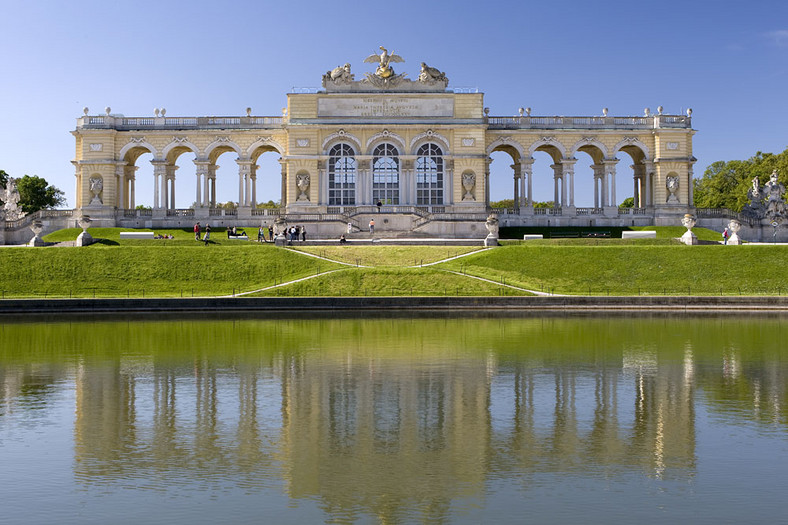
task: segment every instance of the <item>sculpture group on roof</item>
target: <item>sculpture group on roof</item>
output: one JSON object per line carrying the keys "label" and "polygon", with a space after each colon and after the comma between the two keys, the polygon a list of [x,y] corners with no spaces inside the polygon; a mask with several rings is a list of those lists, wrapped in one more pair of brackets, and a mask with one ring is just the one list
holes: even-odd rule
{"label": "sculpture group on roof", "polygon": [[[380,89],[395,88],[404,83],[417,83],[427,86],[444,88],[448,86],[448,79],[445,73],[436,68],[428,66],[425,62],[421,62],[421,69],[417,81],[406,80],[407,73],[397,74],[391,64],[406,62],[401,56],[387,50],[384,46],[379,46],[381,52],[369,55],[363,62],[377,64],[375,71],[371,73],[365,73],[365,78],[359,83],[370,85]],[[339,66],[325,73],[322,78],[323,87],[334,86],[345,86],[355,82],[354,76],[351,72],[351,65],[347,63],[343,66]]]}
{"label": "sculpture group on roof", "polygon": [[21,219],[25,214],[19,206],[20,196],[16,183],[16,179],[10,177],[7,182],[6,187],[3,193],[3,199],[4,204],[3,209],[3,216],[6,221],[15,221]]}

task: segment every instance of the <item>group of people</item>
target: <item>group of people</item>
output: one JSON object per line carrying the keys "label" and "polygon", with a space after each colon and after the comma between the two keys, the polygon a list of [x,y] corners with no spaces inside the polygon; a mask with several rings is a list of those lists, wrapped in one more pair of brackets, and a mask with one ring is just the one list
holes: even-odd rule
{"label": "group of people", "polygon": [[295,225],[288,228],[286,233],[289,243],[300,240],[305,243],[306,239],[306,230],[304,226]]}
{"label": "group of people", "polygon": [[[211,229],[210,224],[206,224],[204,230],[204,234],[202,240],[206,246],[209,242]],[[194,226],[195,240],[199,241],[201,240],[200,235],[203,230],[199,221]]]}
{"label": "group of people", "polygon": [[239,237],[237,236],[245,237],[246,235],[245,231],[243,229],[239,229],[235,226],[232,227],[227,229],[227,233],[228,239],[232,237]]}

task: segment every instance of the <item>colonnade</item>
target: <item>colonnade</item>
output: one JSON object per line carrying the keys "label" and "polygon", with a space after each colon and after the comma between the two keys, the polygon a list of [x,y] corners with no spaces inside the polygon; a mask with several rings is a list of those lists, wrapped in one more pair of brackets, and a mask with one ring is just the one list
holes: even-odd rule
{"label": "colonnade", "polygon": [[[594,208],[617,206],[616,170],[619,159],[607,159],[600,163],[592,164],[594,183]],[[576,158],[569,158],[550,165],[553,170],[554,189],[553,200],[555,208],[575,207],[575,170]],[[513,191],[515,207],[533,206],[533,158],[519,160],[512,164],[514,186]],[[644,161],[630,165],[634,173],[634,207],[654,206],[653,195],[654,167],[652,162]],[[489,180],[489,165],[487,176]]]}
{"label": "colonnade", "polygon": [[[176,206],[176,171],[180,167],[165,160],[150,160],[153,167],[153,209],[175,210]],[[198,207],[216,207],[216,175],[217,165],[209,161],[197,159],[193,161],[196,167],[195,202]],[[238,168],[238,203],[240,207],[255,207],[257,203],[257,171],[259,167],[254,161],[246,159],[237,159]],[[134,209],[136,205],[136,173],[138,166],[119,161],[116,170],[117,204],[120,209]],[[284,163],[282,167],[283,197],[285,203],[284,184],[286,173]]]}

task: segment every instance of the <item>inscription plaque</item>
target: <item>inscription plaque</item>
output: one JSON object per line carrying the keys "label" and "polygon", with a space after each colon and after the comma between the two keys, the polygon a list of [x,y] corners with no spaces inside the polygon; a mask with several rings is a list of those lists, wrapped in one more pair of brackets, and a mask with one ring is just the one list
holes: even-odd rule
{"label": "inscription plaque", "polygon": [[318,117],[453,117],[453,99],[449,97],[439,98],[429,98],[393,96],[389,97],[321,98],[318,101]]}

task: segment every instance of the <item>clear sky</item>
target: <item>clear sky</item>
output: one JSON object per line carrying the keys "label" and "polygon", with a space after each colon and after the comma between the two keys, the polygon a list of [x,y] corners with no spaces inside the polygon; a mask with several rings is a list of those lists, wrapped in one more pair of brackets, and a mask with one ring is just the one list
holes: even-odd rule
{"label": "clear sky", "polygon": [[[397,70],[416,78],[421,60],[446,72],[452,87],[478,87],[493,115],[515,115],[519,107],[532,107],[532,115],[599,115],[606,106],[612,115],[642,115],[644,107],[664,106],[665,113],[678,114],[692,107],[697,177],[715,160],[747,159],[758,151],[779,153],[788,147],[788,3],[783,0],[732,2],[694,0],[620,1],[418,1],[364,2],[300,0],[292,2],[250,1],[82,1],[0,0],[1,70],[0,88],[0,167],[13,176],[40,175],[66,192],[70,207],[74,205],[73,130],[84,106],[93,114],[103,114],[106,106],[127,116],[152,116],[154,108],[166,107],[168,116],[241,116],[250,105],[254,115],[280,115],[292,87],[319,87],[323,72],[349,61],[357,78],[371,67],[362,60],[383,44],[407,60]],[[237,167],[231,154],[219,158],[219,200],[237,200]],[[492,175],[493,200],[512,196],[507,158],[495,154]],[[193,164],[185,154],[180,159],[178,207],[188,207],[193,199]],[[141,158],[136,202],[152,204],[150,156]],[[278,163],[271,157],[260,170],[272,170],[271,178],[259,182],[258,197],[279,199]],[[579,159],[577,205],[588,206],[593,198],[583,194],[585,159]],[[551,200],[551,190],[537,186],[536,200]],[[535,172],[549,170],[546,155],[535,163]],[[619,201],[628,194],[621,188]]]}

